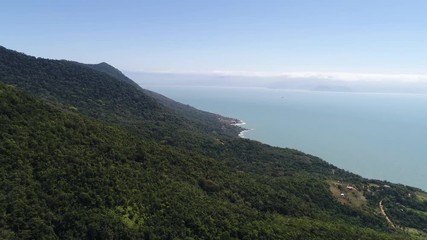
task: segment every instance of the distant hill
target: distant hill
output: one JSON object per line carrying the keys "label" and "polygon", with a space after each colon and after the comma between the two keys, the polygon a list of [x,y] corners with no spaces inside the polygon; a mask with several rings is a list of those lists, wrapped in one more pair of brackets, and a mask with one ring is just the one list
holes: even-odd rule
{"label": "distant hill", "polygon": [[[418,189],[397,184],[367,179],[342,170],[318,158],[295,150],[278,148],[236,137],[240,129],[229,125],[232,119],[200,111],[139,87],[113,67],[105,64],[87,66],[79,63],[36,58],[0,47],[0,239],[321,239],[423,239],[427,226],[427,193]],[[392,221],[393,227],[383,213]]]}

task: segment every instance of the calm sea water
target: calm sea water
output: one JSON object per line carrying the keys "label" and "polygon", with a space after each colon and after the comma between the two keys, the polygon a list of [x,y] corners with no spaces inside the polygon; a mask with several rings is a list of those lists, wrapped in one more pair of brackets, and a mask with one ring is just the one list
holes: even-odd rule
{"label": "calm sea water", "polygon": [[391,181],[411,185],[427,190],[427,95],[317,92],[263,89],[255,88],[223,88],[201,87],[147,87],[150,89],[178,101],[200,109],[240,119],[247,123],[245,127],[252,130],[244,133],[245,137],[275,146],[293,148],[319,157],[337,166],[365,177]]}

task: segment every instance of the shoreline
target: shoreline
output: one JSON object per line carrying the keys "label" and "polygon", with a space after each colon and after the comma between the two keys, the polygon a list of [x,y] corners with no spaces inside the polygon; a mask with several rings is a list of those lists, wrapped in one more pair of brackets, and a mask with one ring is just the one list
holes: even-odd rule
{"label": "shoreline", "polygon": [[246,134],[244,133],[252,130],[254,129],[248,129],[241,131],[238,135],[238,137],[242,138],[246,138],[244,134]]}
{"label": "shoreline", "polygon": [[244,134],[246,134],[244,133],[252,130],[254,129],[247,129],[242,127],[243,125],[247,125],[246,124],[244,121],[240,120],[239,119],[237,123],[233,123],[230,125],[235,126],[237,126],[242,128],[243,129],[238,135],[238,137],[243,138],[245,138]]}

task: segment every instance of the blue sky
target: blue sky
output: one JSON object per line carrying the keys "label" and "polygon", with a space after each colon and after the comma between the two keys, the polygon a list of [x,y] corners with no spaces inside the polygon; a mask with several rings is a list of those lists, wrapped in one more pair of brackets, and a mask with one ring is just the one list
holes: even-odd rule
{"label": "blue sky", "polygon": [[123,70],[134,71],[206,72],[215,71],[242,72],[335,72],[397,74],[427,74],[427,1],[395,0],[311,0],[284,0],[280,1],[258,0],[169,0],[137,1],[41,0],[35,1],[13,0],[2,1],[0,11],[0,45],[32,55],[56,59],[68,59],[88,63],[107,62]]}

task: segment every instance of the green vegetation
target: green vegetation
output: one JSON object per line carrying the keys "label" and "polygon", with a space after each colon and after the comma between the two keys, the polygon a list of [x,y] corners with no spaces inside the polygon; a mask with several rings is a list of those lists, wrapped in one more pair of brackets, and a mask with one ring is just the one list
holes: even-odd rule
{"label": "green vegetation", "polygon": [[[415,188],[365,179],[337,168],[316,157],[294,150],[271,147],[257,142],[235,137],[240,129],[229,125],[231,119],[199,111],[138,87],[117,70],[106,64],[88,66],[74,62],[37,59],[0,47],[0,81],[9,85],[0,84],[0,239],[409,239],[424,234],[427,218],[423,213],[426,209],[425,193]],[[331,191],[331,183],[339,181],[358,188],[353,200],[363,200],[363,204],[344,204]],[[383,198],[387,213],[400,228],[392,229],[378,212],[378,204]],[[404,206],[407,211],[401,212],[391,210],[396,206]]]}

